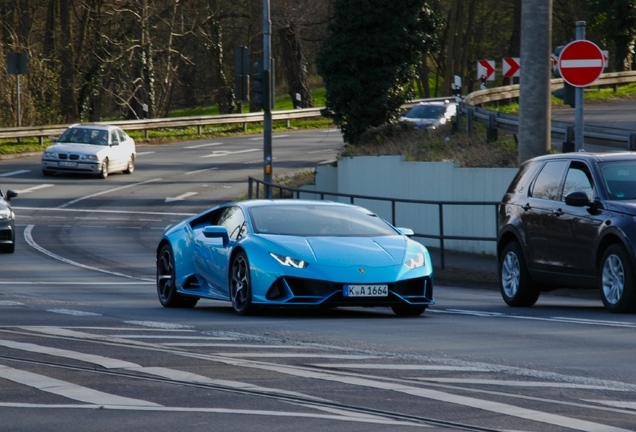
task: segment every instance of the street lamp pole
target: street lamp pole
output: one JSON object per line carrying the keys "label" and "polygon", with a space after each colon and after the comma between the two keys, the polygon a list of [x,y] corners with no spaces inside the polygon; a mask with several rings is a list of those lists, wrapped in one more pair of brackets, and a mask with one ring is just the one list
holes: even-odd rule
{"label": "street lamp pole", "polygon": [[263,0],[264,11],[263,14],[263,51],[264,89],[265,95],[263,132],[264,134],[264,168],[265,198],[272,198],[272,191],[270,185],[272,182],[273,161],[272,152],[272,114],[271,110],[272,104],[271,98],[272,92],[270,88],[272,80],[270,76],[271,66],[271,57],[270,53],[271,41],[271,31],[270,8],[269,0]]}

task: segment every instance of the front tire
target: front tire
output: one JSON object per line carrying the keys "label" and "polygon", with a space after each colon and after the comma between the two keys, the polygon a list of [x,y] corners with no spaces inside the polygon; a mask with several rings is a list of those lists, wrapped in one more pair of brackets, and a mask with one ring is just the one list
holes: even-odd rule
{"label": "front tire", "polygon": [[109,163],[108,159],[106,159],[102,162],[100,174],[99,175],[102,179],[106,179],[108,177],[109,173]]}
{"label": "front tire", "polygon": [[407,317],[420,316],[426,310],[427,306],[417,305],[408,305],[404,304],[402,305],[395,305],[391,306],[391,308],[395,314],[395,315],[403,317]]}
{"label": "front tire", "polygon": [[171,246],[166,243],[161,249],[157,257],[157,291],[159,300],[162,305],[167,308],[191,308],[195,306],[198,301],[198,297],[185,297],[177,293],[176,286],[176,274],[173,253]]}
{"label": "front tire", "polygon": [[230,295],[233,308],[238,315],[249,315],[254,312],[255,307],[252,303],[251,280],[250,275],[249,262],[245,253],[241,251],[236,254],[232,260],[230,278]]}
{"label": "front tire", "polygon": [[537,288],[533,286],[527,268],[524,255],[518,242],[513,241],[504,248],[499,264],[499,271],[500,291],[505,302],[512,307],[532,307],[537,301],[541,292]]}
{"label": "front tire", "polygon": [[636,291],[634,275],[634,270],[630,262],[628,253],[622,245],[614,244],[609,247],[605,252],[601,261],[601,273],[599,277],[599,281],[602,301],[606,309],[614,313],[624,313],[633,312],[636,308]]}

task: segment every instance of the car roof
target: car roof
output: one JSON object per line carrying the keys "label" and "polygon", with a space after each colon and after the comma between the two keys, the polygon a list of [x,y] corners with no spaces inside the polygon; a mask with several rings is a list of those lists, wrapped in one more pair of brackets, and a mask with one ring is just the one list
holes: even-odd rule
{"label": "car roof", "polygon": [[[290,199],[254,199],[252,200],[248,200],[237,202],[242,206],[247,208],[263,206],[292,206],[290,205],[299,206],[327,206],[360,207],[346,203],[324,200],[312,200]],[[231,205],[233,203],[227,203]]]}
{"label": "car roof", "polygon": [[545,155],[536,157],[526,161],[526,163],[539,161],[559,159],[578,160],[585,160],[593,162],[606,162],[630,160],[636,160],[636,152],[629,151],[607,152],[589,152],[581,151],[577,152]]}
{"label": "car roof", "polygon": [[85,128],[103,130],[110,130],[118,128],[117,126],[104,124],[92,123],[81,123],[77,124],[74,124],[68,127],[71,128]]}

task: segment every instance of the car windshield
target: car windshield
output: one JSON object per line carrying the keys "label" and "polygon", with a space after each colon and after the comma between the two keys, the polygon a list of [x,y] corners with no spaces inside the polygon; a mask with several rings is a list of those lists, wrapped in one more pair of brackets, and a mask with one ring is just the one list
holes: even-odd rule
{"label": "car windshield", "polygon": [[68,128],[57,141],[61,143],[76,143],[100,145],[104,146],[108,145],[108,133],[106,130],[86,128]]}
{"label": "car windshield", "polygon": [[608,162],[601,164],[601,170],[603,177],[610,199],[617,200],[636,200],[636,160],[632,161],[626,161]]}
{"label": "car windshield", "polygon": [[405,117],[408,118],[414,118],[421,119],[419,118],[432,119],[436,119],[444,116],[446,111],[446,107],[442,106],[428,105],[416,105],[408,111]]}
{"label": "car windshield", "polygon": [[279,206],[265,206],[251,207],[249,211],[254,231],[259,234],[271,234],[310,237],[320,236],[372,237],[397,235],[396,231],[388,224],[376,215],[362,208],[333,205],[287,205]]}

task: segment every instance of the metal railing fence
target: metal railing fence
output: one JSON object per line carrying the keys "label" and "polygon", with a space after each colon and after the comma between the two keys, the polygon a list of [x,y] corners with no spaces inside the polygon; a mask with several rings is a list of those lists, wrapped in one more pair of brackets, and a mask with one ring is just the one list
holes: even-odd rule
{"label": "metal railing fence", "polygon": [[413,236],[423,238],[439,240],[440,246],[440,267],[445,270],[445,240],[487,241],[496,242],[496,237],[467,236],[447,235],[444,231],[444,209],[453,206],[485,206],[494,208],[494,220],[495,232],[497,232],[497,206],[500,202],[484,201],[446,201],[420,200],[372,196],[321,191],[315,191],[310,189],[294,188],[265,182],[250,176],[248,180],[248,199],[258,199],[267,196],[264,191],[261,197],[261,189],[271,188],[271,197],[276,198],[299,199],[301,194],[309,194],[318,195],[321,201],[329,197],[338,197],[347,198],[351,204],[355,204],[355,199],[385,202],[389,202],[391,206],[391,224],[396,227],[397,213],[397,204],[402,203],[438,206],[438,234],[415,232]]}

